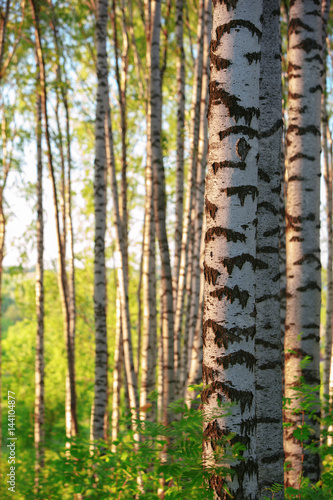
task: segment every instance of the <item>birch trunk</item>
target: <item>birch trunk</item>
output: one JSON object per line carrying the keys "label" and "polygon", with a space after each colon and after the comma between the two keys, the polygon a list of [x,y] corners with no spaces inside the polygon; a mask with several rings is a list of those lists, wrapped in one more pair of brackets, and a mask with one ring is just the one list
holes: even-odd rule
{"label": "birch trunk", "polygon": [[[260,54],[262,1],[237,1],[214,2],[213,23],[211,49],[211,75],[209,109],[208,113],[209,145],[208,172],[206,178],[206,198],[207,228],[205,238],[205,298],[203,332],[203,386],[210,385],[201,393],[205,417],[204,428],[205,439],[203,452],[206,465],[214,464],[214,440],[231,432],[235,433],[235,440],[245,445],[242,462],[232,466],[235,473],[234,478],[228,477],[226,481],[232,495],[245,500],[258,498],[256,440],[254,433],[256,425],[255,376],[255,283],[257,208],[258,141]],[[210,482],[217,498],[226,499],[225,479],[214,475]],[[229,415],[211,420],[210,415],[220,412],[219,405],[228,402],[233,402]]]}
{"label": "birch trunk", "polygon": [[113,380],[112,403],[112,431],[111,429],[112,442],[111,448],[112,452],[116,452],[116,447],[113,443],[118,437],[119,423],[120,392],[121,380],[122,351],[121,324],[121,305],[120,300],[119,283],[117,287],[116,312],[116,332],[115,345],[113,367]]}
{"label": "birch trunk", "polygon": [[212,8],[210,0],[205,0],[205,4],[204,8],[205,12],[203,43],[203,69],[201,95],[200,111],[199,139],[197,161],[197,172],[195,198],[195,208],[193,212],[195,219],[192,223],[194,226],[194,239],[192,259],[191,286],[191,294],[188,298],[189,302],[189,317],[186,323],[185,332],[188,332],[188,348],[185,359],[181,364],[181,369],[185,371],[185,376],[182,382],[185,392],[186,388],[186,381],[191,360],[191,355],[195,332],[201,311],[199,304],[200,300],[200,292],[201,270],[200,262],[202,241],[203,213],[204,203],[205,179],[207,159],[208,139],[208,125],[207,120],[208,98],[208,92],[210,75],[209,64],[209,49],[211,38],[212,16]]}
{"label": "birch trunk", "polygon": [[62,245],[61,236],[57,193],[50,136],[47,107],[47,94],[44,59],[39,27],[39,14],[38,3],[34,0],[30,0],[35,31],[36,45],[37,55],[40,77],[41,94],[43,115],[48,158],[48,166],[52,184],[53,203],[54,207],[56,227],[58,258],[58,279],[60,295],[62,307],[64,332],[67,357],[67,366],[66,389],[68,396],[66,399],[70,408],[70,412],[66,412],[66,435],[68,438],[76,435],[78,431],[76,397],[74,359],[73,345],[70,334],[69,323],[69,315],[67,291],[67,279],[65,265],[65,259]]}
{"label": "birch trunk", "polygon": [[[138,441],[140,436],[136,433],[136,420],[138,417],[138,406],[137,379],[134,367],[133,351],[132,344],[128,294],[128,283],[126,271],[126,255],[120,216],[116,175],[113,142],[112,126],[110,105],[108,99],[107,104],[107,114],[105,118],[106,152],[108,171],[110,177],[112,194],[114,223],[116,236],[116,251],[118,255],[119,262],[118,269],[118,278],[120,294],[122,325],[123,346],[124,354],[124,361],[127,383],[129,403],[132,415],[132,426],[135,433],[134,439]],[[107,91],[107,95],[109,95],[108,81],[106,75],[105,84]]]}
{"label": "birch trunk", "polygon": [[42,108],[40,95],[38,95],[37,100],[37,198],[37,259],[35,285],[36,301],[37,330],[36,345],[35,368],[35,411],[34,432],[35,454],[35,482],[36,490],[38,493],[40,472],[44,465],[44,442],[45,438],[44,425],[44,292],[43,275],[44,271],[43,264],[44,237],[43,218],[43,177],[42,154]]}
{"label": "birch trunk", "polygon": [[[280,180],[280,154],[283,124],[281,103],[282,99],[280,41],[280,0],[268,0],[263,3],[262,45],[260,71],[260,98],[258,188],[258,212],[256,280],[256,307],[257,311],[255,344],[256,350],[256,408],[257,430],[258,483],[259,497],[263,497],[271,484],[283,484],[283,468],[284,456],[283,452],[282,401],[282,360],[280,332],[280,281],[279,258],[279,208]],[[284,495],[281,491],[276,498],[282,499]]]}
{"label": "birch trunk", "polygon": [[106,173],[107,169],[105,123],[108,110],[108,88],[107,84],[108,72],[106,46],[106,38],[108,14],[108,0],[99,0],[96,26],[97,70],[97,99],[95,133],[95,167],[94,190],[95,218],[95,245],[94,268],[94,303],[95,325],[95,388],[93,422],[93,440],[104,439],[104,418],[107,406],[107,359],[108,355],[106,317],[106,278],[105,255],[106,207]]}
{"label": "birch trunk", "polygon": [[326,315],[325,342],[324,366],[323,377],[324,394],[329,395],[329,382],[330,362],[332,347],[332,312],[333,290],[332,250],[332,171],[332,167],[329,162],[329,153],[328,149],[329,135],[329,129],[327,107],[327,94],[328,90],[327,81],[326,61],[327,55],[326,37],[327,31],[327,24],[331,1],[329,0],[323,0],[322,5],[322,44],[323,66],[323,87],[324,91],[322,97],[322,147],[324,163],[324,176],[326,195],[326,219],[328,239],[327,286]]}
{"label": "birch trunk", "polygon": [[[177,147],[176,186],[175,225],[175,242],[174,265],[173,278],[174,298],[177,296],[177,289],[179,272],[181,249],[183,222],[183,207],[184,185],[184,146],[185,124],[185,57],[183,37],[183,0],[176,0],[176,24],[177,58]],[[174,308],[176,304],[174,299]]]}
{"label": "birch trunk", "polygon": [[154,189],[154,204],[156,227],[160,251],[162,272],[161,278],[163,291],[163,329],[162,333],[163,339],[163,396],[163,421],[167,424],[167,406],[174,400],[175,394],[174,363],[174,328],[172,282],[170,256],[166,228],[166,204],[165,181],[161,142],[161,133],[162,105],[160,59],[159,55],[160,49],[161,5],[161,0],[153,0],[151,16],[151,42],[148,48],[151,53],[151,65],[149,78],[150,82],[150,91],[148,103],[148,116],[151,121],[151,152]]}
{"label": "birch trunk", "polygon": [[200,112],[203,60],[203,44],[204,22],[205,9],[204,8],[204,0],[200,1],[198,28],[197,33],[198,41],[197,46],[198,56],[195,63],[193,90],[191,108],[190,156],[187,179],[187,189],[183,219],[184,218],[181,248],[176,303],[174,334],[175,339],[174,344],[174,357],[175,373],[177,374],[180,367],[180,352],[184,303],[186,284],[188,269],[188,262],[192,263],[189,257],[189,249],[192,209],[194,205],[196,180],[198,144],[199,140]]}
{"label": "birch trunk", "polygon": [[[303,445],[292,436],[297,426],[302,424],[302,415],[293,411],[299,406],[294,394],[295,378],[304,377],[305,383],[315,386],[320,383],[319,370],[319,337],[321,290],[319,235],[320,219],[319,212],[320,178],[320,107],[322,89],[321,24],[321,14],[320,5],[312,0],[297,0],[290,6],[289,19],[289,39],[288,58],[289,88],[289,124],[287,132],[287,163],[288,175],[286,217],[286,237],[287,291],[285,334],[285,397],[291,399],[290,408],[284,412],[284,421],[291,426],[284,428],[284,442],[285,458],[289,466],[285,474],[285,486],[299,487],[301,472],[315,482],[319,479],[319,456],[314,454],[303,454]],[[314,440],[319,438],[319,424],[314,421],[310,423],[315,430]],[[306,356],[310,357],[310,363],[302,370],[301,361]]]}

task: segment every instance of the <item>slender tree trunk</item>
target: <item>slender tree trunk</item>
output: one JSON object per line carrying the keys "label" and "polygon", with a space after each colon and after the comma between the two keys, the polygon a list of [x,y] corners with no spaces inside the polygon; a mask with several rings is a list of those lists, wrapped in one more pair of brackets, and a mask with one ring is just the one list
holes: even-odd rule
{"label": "slender tree trunk", "polygon": [[[321,14],[320,5],[312,0],[297,0],[290,6],[289,19],[289,42],[288,57],[289,91],[289,124],[287,132],[287,162],[288,174],[286,218],[287,301],[286,306],[285,346],[285,397],[291,401],[289,408],[284,414],[284,419],[288,426],[284,430],[284,442],[285,458],[289,466],[285,474],[285,485],[298,488],[301,472],[315,482],[319,479],[319,459],[317,454],[303,453],[303,445],[293,437],[293,433],[298,426],[302,424],[302,414],[295,412],[299,405],[295,398],[295,378],[304,377],[305,383],[316,386],[320,383],[319,370],[319,337],[321,290],[319,235],[320,219],[319,205],[320,195],[320,119],[322,83],[321,30]],[[314,420],[311,424],[315,430],[314,440],[319,439],[319,425]],[[307,366],[302,369],[301,362],[305,356],[309,356],[310,360]]]}
{"label": "slender tree trunk", "polygon": [[[184,147],[185,125],[185,56],[183,38],[183,0],[176,0],[176,29],[177,51],[177,140],[177,152],[176,181],[175,230],[175,242],[174,265],[173,276],[174,300],[177,296],[177,289],[179,272],[181,249],[183,222],[183,207],[184,185]],[[174,301],[174,310],[176,306],[176,301]]]}
{"label": "slender tree trunk", "polygon": [[108,355],[106,317],[106,277],[105,254],[106,208],[106,171],[107,165],[106,152],[105,119],[107,113],[108,89],[105,83],[108,73],[106,46],[107,14],[108,4],[107,0],[99,0],[96,27],[97,49],[97,76],[98,82],[95,133],[95,169],[94,192],[95,214],[95,247],[94,270],[94,299],[95,321],[96,352],[95,363],[95,390],[93,424],[93,440],[104,439],[104,418],[107,406],[107,359]]}
{"label": "slender tree trunk", "polygon": [[[267,488],[276,483],[283,484],[283,468],[284,456],[283,451],[282,402],[282,360],[280,330],[279,212],[280,176],[280,156],[283,121],[281,105],[282,99],[280,46],[280,19],[279,0],[268,0],[263,3],[262,45],[260,71],[260,97],[258,187],[259,191],[258,202],[257,254],[256,273],[256,307],[257,311],[255,344],[256,348],[256,403],[258,474],[258,487],[260,497],[264,496]],[[283,492],[280,492],[278,498],[283,498]]]}
{"label": "slender tree trunk", "polygon": [[44,292],[43,275],[44,271],[43,266],[44,235],[43,224],[43,177],[42,154],[42,107],[40,94],[37,98],[37,200],[37,249],[36,282],[35,284],[36,298],[37,331],[36,344],[35,369],[35,415],[34,430],[35,452],[35,480],[36,490],[38,493],[39,487],[39,480],[40,472],[44,465]]}
{"label": "slender tree trunk", "polygon": [[[113,380],[112,403],[112,443],[118,438],[119,423],[120,392],[121,380],[122,354],[123,350],[122,348],[121,327],[121,305],[120,300],[119,283],[117,286],[116,314],[116,332],[115,345],[113,367]],[[116,451],[116,447],[113,443],[111,448],[114,453]]]}
{"label": "slender tree trunk", "polygon": [[151,122],[151,152],[154,187],[154,203],[156,227],[159,244],[162,271],[163,303],[163,375],[164,394],[163,409],[163,422],[167,423],[167,405],[174,400],[175,392],[174,365],[174,328],[172,282],[170,256],[166,228],[166,204],[165,181],[161,142],[161,131],[162,105],[160,64],[159,59],[161,11],[161,0],[152,0],[152,6],[151,43],[147,49],[151,51],[150,92],[148,106],[148,116]]}
{"label": "slender tree trunk", "polygon": [[324,160],[324,177],[326,193],[326,210],[328,242],[327,282],[326,315],[325,344],[324,366],[323,375],[324,394],[329,395],[329,382],[330,362],[332,347],[332,312],[333,290],[332,248],[332,238],[333,234],[332,229],[332,167],[329,162],[328,141],[329,143],[329,129],[327,107],[327,94],[328,90],[327,83],[327,73],[326,68],[327,48],[326,44],[327,24],[331,1],[329,0],[322,0],[322,35],[323,79],[322,110],[322,148]]}
{"label": "slender tree trunk", "polygon": [[208,132],[207,114],[208,104],[209,72],[209,49],[211,38],[212,14],[211,10],[212,6],[210,0],[205,0],[205,13],[204,30],[203,53],[203,70],[201,94],[200,113],[199,139],[197,161],[197,172],[194,214],[195,220],[191,223],[194,227],[194,237],[192,259],[192,271],[190,275],[190,283],[191,293],[188,299],[189,303],[187,308],[189,313],[185,327],[185,332],[188,332],[188,348],[186,353],[186,357],[181,364],[181,370],[184,370],[185,377],[179,377],[183,386],[183,390],[186,391],[186,381],[188,374],[188,367],[191,361],[191,355],[193,342],[198,319],[201,314],[201,309],[199,305],[200,297],[200,287],[201,267],[199,263],[201,255],[203,216],[206,166],[207,162]]}
{"label": "slender tree trunk", "polygon": [[182,325],[185,293],[187,278],[192,272],[192,264],[190,243],[192,210],[195,204],[197,161],[198,146],[199,140],[200,111],[202,80],[203,58],[203,41],[205,9],[204,8],[204,0],[200,2],[197,36],[197,51],[198,55],[195,62],[191,112],[190,137],[190,156],[187,179],[187,189],[184,212],[184,221],[182,237],[179,270],[176,302],[174,335],[175,339],[174,344],[174,356],[175,370],[178,379],[178,371],[180,367],[180,351],[182,332]]}
{"label": "slender tree trunk", "polygon": [[[203,453],[206,465],[215,464],[213,452],[215,448],[214,440],[232,432],[236,434],[234,440],[244,444],[243,461],[232,466],[235,473],[233,478],[227,478],[227,485],[232,495],[243,500],[257,499],[257,465],[255,429],[256,425],[255,376],[255,283],[257,208],[257,157],[258,153],[260,52],[262,1],[254,1],[250,4],[244,0],[236,2],[215,2],[211,48],[211,75],[209,109],[208,113],[209,145],[208,172],[206,178],[206,206],[207,222],[204,271],[205,275],[205,298],[203,330],[203,380],[205,388],[202,397],[205,418],[204,427],[205,440]],[[226,499],[225,479],[213,475],[210,482],[217,498]],[[210,416],[221,412],[219,405],[229,402],[233,403],[228,415],[211,420]]]}
{"label": "slender tree trunk", "polygon": [[69,323],[69,316],[67,290],[67,278],[66,274],[64,254],[62,246],[56,185],[48,120],[47,103],[47,96],[44,59],[39,28],[39,4],[34,0],[30,0],[35,31],[37,54],[40,77],[42,107],[47,147],[49,174],[51,178],[53,195],[53,202],[55,214],[58,255],[58,281],[63,314],[63,319],[65,340],[67,356],[67,367],[68,373],[66,385],[66,390],[71,395],[66,398],[70,406],[70,414],[66,412],[66,435],[68,438],[77,434],[78,430],[76,400],[75,377],[73,347],[70,334]]}

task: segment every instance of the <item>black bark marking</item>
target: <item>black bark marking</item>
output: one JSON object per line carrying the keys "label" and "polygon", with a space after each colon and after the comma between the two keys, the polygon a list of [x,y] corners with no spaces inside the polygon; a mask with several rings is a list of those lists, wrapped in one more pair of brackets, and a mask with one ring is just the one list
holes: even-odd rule
{"label": "black bark marking", "polygon": [[255,200],[257,195],[258,195],[258,190],[256,186],[253,186],[249,185],[247,186],[230,187],[223,189],[219,190],[222,192],[226,192],[227,196],[230,197],[234,195],[238,196],[239,199],[242,207],[244,204],[246,196],[252,196],[252,200],[254,201]]}
{"label": "black bark marking", "polygon": [[213,227],[207,230],[205,236],[205,241],[206,243],[210,241],[216,239],[213,237],[218,236],[218,237],[222,236],[226,238],[228,242],[233,241],[235,244],[237,241],[246,242],[246,236],[242,233],[225,228],[220,227],[216,226],[218,227]]}
{"label": "black bark marking", "polygon": [[212,394],[219,393],[225,396],[229,401],[234,402],[239,402],[241,409],[241,413],[244,413],[247,405],[250,410],[252,405],[253,399],[253,393],[249,391],[244,391],[234,388],[231,381],[222,382],[218,381],[213,381],[209,387],[203,390],[201,398],[203,403],[207,403],[209,400],[209,398]]}
{"label": "black bark marking", "polygon": [[245,364],[248,369],[253,373],[256,362],[256,359],[254,355],[248,352],[241,349],[241,350],[222,356],[216,358],[217,364],[225,369],[229,369],[229,366],[233,366],[237,364],[243,365]]}
{"label": "black bark marking", "polygon": [[207,366],[206,364],[202,363],[202,373],[203,379],[207,384],[209,381],[213,381],[216,376],[218,376],[218,370],[214,370],[213,368]]}
{"label": "black bark marking", "polygon": [[260,297],[256,297],[256,304],[264,302],[268,300],[274,300],[278,302],[280,301],[280,293],[276,294],[266,294]]}
{"label": "black bark marking", "polygon": [[297,48],[303,50],[308,54],[313,50],[317,50],[321,51],[322,50],[322,46],[315,41],[315,40],[311,38],[308,38],[304,40],[297,45],[294,46],[293,49]]}
{"label": "black bark marking", "polygon": [[230,11],[231,8],[234,9],[236,8],[238,1],[239,0],[213,0],[213,4],[215,8],[218,2],[221,6],[222,4],[226,5],[228,11]]}
{"label": "black bark marking", "polygon": [[295,99],[299,99],[303,97],[305,97],[301,94],[300,94],[289,92],[289,97],[291,100]]}
{"label": "black bark marking", "polygon": [[254,62],[256,63],[261,61],[261,53],[260,51],[258,52],[249,52],[245,54],[245,56],[247,59],[250,65]]}
{"label": "black bark marking", "polygon": [[291,183],[289,182],[299,181],[303,181],[304,179],[304,177],[296,175],[291,176],[289,179],[288,177],[288,182]]}
{"label": "black bark marking", "polygon": [[294,64],[291,62],[289,62],[288,67],[288,75],[291,71],[296,70],[300,70],[302,69],[301,66]]}
{"label": "black bark marking", "polygon": [[209,201],[207,197],[205,199],[205,205],[206,213],[209,213],[212,218],[215,219],[216,213],[218,209],[218,207]]}
{"label": "black bark marking", "polygon": [[316,255],[312,254],[305,254],[302,258],[296,261],[295,261],[293,265],[301,265],[306,262],[316,262],[318,265],[319,266],[315,269],[319,269],[321,268],[321,264],[320,260]]}
{"label": "black bark marking", "polygon": [[283,121],[282,119],[278,119],[273,126],[269,129],[260,133],[260,138],[267,138],[271,136],[279,130],[283,125]]}
{"label": "black bark marking", "polygon": [[275,344],[271,342],[261,339],[255,339],[255,345],[261,345],[267,349],[271,349],[275,350],[277,349],[281,349],[281,345],[279,344]]}
{"label": "black bark marking", "polygon": [[[314,11],[306,12],[306,15],[311,15],[317,17],[321,17],[321,12],[318,10],[312,10]],[[317,4],[319,5],[318,1]]]}
{"label": "black bark marking", "polygon": [[221,260],[222,265],[227,269],[229,275],[232,273],[235,266],[241,269],[246,262],[249,262],[251,265],[253,270],[260,269],[267,269],[268,265],[264,262],[255,258],[255,257],[248,253],[247,253],[234,257],[228,257]]}
{"label": "black bark marking", "polygon": [[280,229],[279,225],[278,227],[272,229],[264,232],[263,235],[265,237],[269,237],[274,236],[274,235],[279,233]]}
{"label": "black bark marking", "polygon": [[218,70],[223,70],[228,68],[232,63],[230,60],[221,58],[212,52],[210,54],[210,58],[211,62],[216,68]]}
{"label": "black bark marking", "polygon": [[[315,157],[304,154],[300,152],[296,154],[289,159],[289,163],[291,163],[299,159],[308,159],[310,161],[315,161]],[[289,182],[289,179],[288,180]]]}
{"label": "black bark marking", "polygon": [[219,132],[219,137],[221,142],[225,137],[227,137],[233,134],[239,134],[246,135],[251,139],[255,138],[259,138],[259,134],[258,131],[250,127],[243,125],[236,125]]}
{"label": "black bark marking", "polygon": [[297,18],[294,18],[290,20],[288,30],[288,34],[290,37],[290,34],[295,33],[293,32],[298,33],[300,28],[308,32],[313,32],[314,30],[308,25],[304,23],[301,19]]}
{"label": "black bark marking", "polygon": [[300,216],[293,216],[289,214],[286,211],[285,215],[286,221],[286,229],[290,228],[296,231],[301,231],[301,227],[298,225],[300,224],[304,221],[315,221],[316,217],[314,213],[311,213],[304,217]]}
{"label": "black bark marking", "polygon": [[310,90],[310,93],[314,93],[318,91],[320,91],[322,94],[323,90],[322,87],[319,83],[317,86],[313,87],[312,87],[308,90]]}
{"label": "black bark marking", "polygon": [[258,204],[258,210],[260,210],[262,208],[274,214],[274,215],[278,215],[279,213],[279,209],[277,208],[271,203],[264,201]]}
{"label": "black bark marking", "polygon": [[233,288],[225,286],[219,288],[209,293],[211,296],[216,298],[220,301],[225,297],[229,302],[233,303],[237,298],[242,308],[246,307],[250,294],[245,290],[241,290],[237,285]]}
{"label": "black bark marking", "polygon": [[204,272],[205,280],[210,284],[211,284],[215,285],[217,280],[217,279],[221,274],[218,270],[211,267],[210,267],[204,263]]}
{"label": "black bark marking", "polygon": [[309,323],[311,324],[307,324],[303,326],[302,325],[302,330],[305,329],[319,329],[320,327],[320,325],[315,323]]}
{"label": "black bark marking", "polygon": [[311,57],[305,58],[306,63],[307,62],[311,62],[315,60],[317,60],[322,66],[323,62],[323,61],[320,55],[321,54],[316,54],[316,55]]}
{"label": "black bark marking", "polygon": [[[310,133],[316,136],[320,136],[320,132],[319,128],[313,125],[310,125],[306,127],[300,127],[297,125],[290,125],[287,130],[287,134],[290,134],[295,132],[296,136],[301,136]],[[287,140],[287,143],[289,144],[292,142]]]}
{"label": "black bark marking", "polygon": [[321,291],[321,289],[319,285],[314,281],[309,281],[306,285],[299,287],[296,290],[301,292],[305,292],[309,290],[316,290]]}
{"label": "black bark marking", "polygon": [[239,19],[240,20],[232,20],[228,23],[221,25],[216,28],[216,40],[211,40],[211,49],[215,52],[220,42],[222,36],[226,33],[230,34],[231,29],[235,29],[240,27],[243,28],[247,28],[251,32],[252,36],[256,35],[260,41],[262,34],[261,30],[260,30],[251,22],[247,20],[243,20]]}
{"label": "black bark marking", "polygon": [[309,356],[311,359],[312,360],[314,358],[303,350],[299,348],[296,349],[293,349],[288,352],[286,352],[284,356],[286,362],[287,361],[293,357],[300,358],[305,358],[305,356]]}
{"label": "black bark marking", "polygon": [[244,328],[236,327],[231,328],[227,328],[221,325],[210,319],[205,321],[203,328],[203,342],[206,346],[205,341],[206,337],[208,328],[212,329],[215,336],[214,342],[219,348],[223,347],[227,349],[229,345],[235,342],[240,342],[245,339],[247,341],[254,338],[255,332],[255,327],[253,326]]}
{"label": "black bark marking", "polygon": [[259,179],[264,181],[265,182],[270,183],[270,178],[268,174],[262,169],[259,168],[258,171],[258,175]]}
{"label": "black bark marking", "polygon": [[219,83],[215,81],[209,83],[209,97],[210,95],[208,110],[208,116],[210,113],[210,109],[212,105],[218,105],[223,104],[228,110],[229,116],[234,118],[237,123],[240,118],[244,118],[246,125],[251,125],[253,117],[259,118],[260,112],[259,108],[251,107],[247,108],[242,106],[238,104],[241,100],[239,98],[230,94],[222,88],[217,88],[219,87]]}
{"label": "black bark marking", "polygon": [[227,161],[218,162],[214,162],[212,165],[213,170],[215,175],[219,169],[228,168],[238,168],[241,170],[245,170],[246,166],[246,163],[244,162],[235,162],[226,160]]}
{"label": "black bark marking", "polygon": [[261,365],[257,365],[258,367],[258,369],[263,370],[275,369],[276,367],[280,367],[282,364],[282,360],[280,359],[281,360],[272,361],[265,363]]}
{"label": "black bark marking", "polygon": [[236,149],[237,155],[241,158],[242,162],[244,162],[246,158],[249,151],[250,151],[251,147],[244,138],[242,138],[238,140],[236,144]]}

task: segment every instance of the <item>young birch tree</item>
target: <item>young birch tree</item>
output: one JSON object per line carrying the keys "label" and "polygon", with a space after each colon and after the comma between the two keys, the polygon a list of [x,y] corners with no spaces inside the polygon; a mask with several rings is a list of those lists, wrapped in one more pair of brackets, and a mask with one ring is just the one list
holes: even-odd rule
{"label": "young birch tree", "polygon": [[[289,45],[288,50],[289,102],[287,138],[287,161],[288,177],[286,211],[286,257],[287,273],[285,339],[284,347],[285,353],[285,396],[290,403],[284,413],[284,419],[288,426],[284,430],[284,443],[285,457],[289,467],[285,474],[285,486],[299,487],[302,472],[313,481],[319,480],[319,455],[304,453],[302,443],[293,437],[293,433],[302,422],[302,414],[294,411],[298,406],[293,388],[301,375],[306,383],[315,386],[320,383],[319,370],[319,335],[321,292],[321,272],[319,240],[320,214],[319,210],[320,190],[320,130],[322,79],[321,1],[315,0],[296,0],[290,5],[289,20]],[[319,439],[319,426],[317,422],[311,422],[316,432],[314,439]],[[301,360],[308,355],[310,360],[306,367],[302,367]]]}
{"label": "young birch tree", "polygon": [[34,431],[35,453],[35,479],[36,489],[38,492],[38,487],[40,471],[44,464],[44,384],[44,282],[44,268],[43,264],[44,238],[43,215],[43,175],[42,152],[42,108],[40,95],[38,92],[37,101],[37,121],[36,125],[37,137],[37,259],[35,285],[36,301],[37,329],[36,345],[35,368],[35,412]]}
{"label": "young birch tree", "polygon": [[96,353],[95,358],[95,390],[93,412],[93,440],[104,439],[104,419],[107,403],[107,368],[108,362],[106,316],[106,279],[105,256],[106,204],[106,175],[107,171],[105,122],[108,109],[108,88],[107,84],[108,70],[106,48],[106,38],[108,15],[108,0],[99,0],[98,4],[96,28],[97,68],[97,100],[95,130],[95,167],[94,190],[95,218],[95,245],[94,268],[94,300]]}
{"label": "young birch tree", "polygon": [[[201,393],[205,416],[204,431],[205,438],[204,457],[206,464],[213,463],[214,440],[232,432],[236,434],[236,440],[245,444],[244,461],[233,466],[235,473],[233,478],[227,478],[227,486],[233,496],[247,500],[257,498],[257,465],[255,429],[256,425],[255,412],[255,285],[257,206],[258,139],[259,135],[259,64],[255,64],[260,52],[262,2],[215,0],[214,4],[211,49],[211,75],[208,117],[209,139],[208,172],[206,178],[206,193],[207,225],[205,239],[205,299],[203,329],[203,383],[209,386]],[[228,498],[224,488],[225,480],[213,475],[211,482],[217,498]],[[218,411],[220,402],[233,402],[229,415],[211,420],[210,415]]]}

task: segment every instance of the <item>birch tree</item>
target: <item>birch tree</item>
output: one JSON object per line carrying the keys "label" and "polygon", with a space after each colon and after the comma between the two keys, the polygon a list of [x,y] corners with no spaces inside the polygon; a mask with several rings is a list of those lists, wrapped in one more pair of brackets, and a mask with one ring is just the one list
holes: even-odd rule
{"label": "birch tree", "polygon": [[[281,370],[282,360],[280,330],[279,227],[280,161],[280,153],[282,133],[282,94],[279,20],[280,20],[279,0],[263,1],[263,16],[260,73],[260,97],[258,187],[258,212],[256,278],[256,335],[255,339],[256,353],[256,407],[257,429],[258,481],[260,499],[264,496],[267,488],[276,483],[283,484],[283,464],[284,460],[283,447],[282,414],[282,375]],[[260,64],[254,60],[252,64]]]}
{"label": "birch tree", "polygon": [[35,368],[35,411],[34,432],[35,454],[35,479],[36,489],[38,492],[38,487],[40,471],[44,464],[44,442],[45,438],[44,423],[44,415],[45,411],[44,406],[44,278],[43,253],[44,247],[43,204],[43,175],[42,152],[42,110],[40,94],[38,92],[37,101],[37,121],[36,125],[37,137],[37,259],[35,285],[36,301],[37,329],[36,345]]}
{"label": "birch tree", "polygon": [[[290,403],[289,407],[284,414],[284,419],[288,426],[284,430],[284,447],[286,461],[289,467],[285,474],[285,485],[298,488],[302,472],[313,481],[317,481],[319,477],[319,455],[304,453],[302,444],[292,436],[298,426],[302,424],[302,415],[294,411],[298,406],[293,388],[296,380],[303,375],[305,383],[315,386],[320,383],[319,372],[319,337],[321,288],[319,236],[320,218],[319,206],[320,184],[320,119],[322,83],[321,73],[322,69],[321,10],[320,2],[312,0],[296,1],[291,4],[289,14],[289,43],[288,54],[289,98],[287,141],[287,163],[288,175],[286,213],[286,241],[287,291],[285,334],[285,396]],[[319,438],[318,423],[312,422],[315,432],[314,440]],[[305,356],[309,356],[309,363],[302,368],[301,361]]]}
{"label": "birch tree", "polygon": [[[205,419],[204,428],[205,441],[203,454],[206,464],[213,463],[214,440],[234,431],[237,440],[245,444],[244,461],[233,466],[235,476],[227,478],[228,489],[236,498],[249,499],[256,498],[258,493],[257,474],[255,401],[255,271],[256,255],[258,144],[259,130],[259,78],[260,74],[258,61],[260,53],[262,2],[256,1],[249,4],[246,0],[214,2],[213,22],[211,48],[211,76],[208,118],[209,134],[209,150],[205,200],[207,219],[205,239],[205,299],[203,329],[203,383],[208,386],[202,393]],[[227,498],[222,477],[213,476],[211,482],[217,498]],[[229,416],[209,419],[210,414],[218,412],[220,402],[233,402]]]}
{"label": "birch tree", "polygon": [[94,195],[95,217],[95,243],[94,266],[94,302],[95,324],[95,384],[93,422],[93,440],[104,439],[104,418],[107,402],[107,373],[108,361],[106,318],[106,279],[105,256],[106,204],[106,176],[107,172],[105,124],[108,108],[108,88],[107,84],[108,72],[106,48],[106,35],[108,16],[107,12],[108,6],[108,0],[100,0],[98,3],[96,29],[97,69],[97,88],[95,132],[95,160]]}

